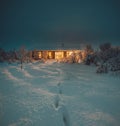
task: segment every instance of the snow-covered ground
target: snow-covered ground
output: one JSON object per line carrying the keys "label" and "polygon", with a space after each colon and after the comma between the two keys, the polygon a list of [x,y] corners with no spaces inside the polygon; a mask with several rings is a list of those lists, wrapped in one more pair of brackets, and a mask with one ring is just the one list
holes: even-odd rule
{"label": "snow-covered ground", "polygon": [[24,63],[23,70],[21,70],[19,65],[15,64],[0,64],[0,126],[120,126],[120,76],[113,76],[109,74],[96,74],[94,66],[86,66],[82,64],[64,64],[60,63],[50,62],[42,63],[37,62],[33,63],[25,64]]}

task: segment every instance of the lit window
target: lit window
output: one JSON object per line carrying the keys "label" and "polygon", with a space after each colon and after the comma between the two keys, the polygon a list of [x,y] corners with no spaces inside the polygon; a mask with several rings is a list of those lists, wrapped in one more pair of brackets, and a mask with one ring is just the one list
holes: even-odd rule
{"label": "lit window", "polygon": [[42,55],[40,51],[38,54],[39,58],[42,58]]}
{"label": "lit window", "polygon": [[52,58],[52,52],[49,52],[48,54],[49,58]]}
{"label": "lit window", "polygon": [[61,50],[60,52],[55,52],[55,59],[60,59],[64,58],[64,54]]}

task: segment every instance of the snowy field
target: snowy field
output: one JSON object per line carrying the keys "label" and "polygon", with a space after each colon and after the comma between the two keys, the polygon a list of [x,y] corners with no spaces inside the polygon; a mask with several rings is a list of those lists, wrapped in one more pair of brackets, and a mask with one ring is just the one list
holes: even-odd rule
{"label": "snowy field", "polygon": [[95,72],[96,68],[92,66],[87,66],[80,64],[64,64],[52,62],[43,63],[36,62],[23,65],[23,70],[21,70],[19,65],[15,64],[0,64],[0,126],[120,126],[120,76],[117,76],[109,74],[96,74]]}

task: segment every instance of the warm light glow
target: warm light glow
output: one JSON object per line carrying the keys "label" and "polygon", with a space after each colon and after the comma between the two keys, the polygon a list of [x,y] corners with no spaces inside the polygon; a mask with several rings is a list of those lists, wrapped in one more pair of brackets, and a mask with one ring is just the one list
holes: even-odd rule
{"label": "warm light glow", "polygon": [[39,58],[42,58],[42,55],[40,51],[38,54]]}
{"label": "warm light glow", "polygon": [[[84,56],[85,58],[84,54],[85,56],[84,51],[76,50],[55,50],[57,51],[53,50],[43,50],[41,51],[37,51],[36,56],[36,58],[41,59],[41,58],[46,59],[54,59],[61,60],[65,58],[68,58],[74,54],[82,53],[81,54],[83,59]],[[78,59],[78,57],[80,56],[76,56],[77,61]]]}
{"label": "warm light glow", "polygon": [[64,58],[64,52],[60,51],[59,52],[55,52],[55,59],[60,59]]}
{"label": "warm light glow", "polygon": [[69,55],[72,55],[73,52],[69,52]]}
{"label": "warm light glow", "polygon": [[71,51],[67,51],[67,57],[68,57],[74,53]]}
{"label": "warm light glow", "polygon": [[51,60],[52,57],[52,52],[48,52],[48,55]]}

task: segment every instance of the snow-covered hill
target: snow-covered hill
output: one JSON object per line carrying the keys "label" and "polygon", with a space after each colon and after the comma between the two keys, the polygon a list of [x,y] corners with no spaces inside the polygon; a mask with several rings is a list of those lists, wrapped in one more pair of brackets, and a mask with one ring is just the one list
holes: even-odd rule
{"label": "snow-covered hill", "polygon": [[86,66],[82,64],[66,64],[56,63],[52,61],[52,62],[41,63],[37,62],[34,63],[24,64],[23,71],[18,64],[0,64],[0,126],[119,126],[120,124],[120,80],[119,76],[112,76],[108,74],[104,74],[100,75],[95,73],[95,68],[92,66]]}

